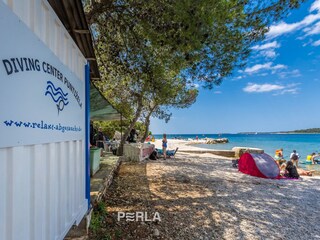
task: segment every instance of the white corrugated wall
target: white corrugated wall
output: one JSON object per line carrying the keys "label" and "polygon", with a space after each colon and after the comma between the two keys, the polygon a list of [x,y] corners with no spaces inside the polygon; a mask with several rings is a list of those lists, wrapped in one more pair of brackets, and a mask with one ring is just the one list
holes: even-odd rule
{"label": "white corrugated wall", "polygon": [[[4,148],[0,148],[0,240],[27,240],[62,239],[73,224],[82,218],[87,208],[87,202],[85,198],[85,148],[84,143],[85,135],[82,140]],[[86,60],[77,47],[48,3],[42,0],[2,0],[48,47],[79,79],[85,81],[84,67]],[[7,136],[0,135],[1,139]],[[4,30],[0,31],[5,34]]]}

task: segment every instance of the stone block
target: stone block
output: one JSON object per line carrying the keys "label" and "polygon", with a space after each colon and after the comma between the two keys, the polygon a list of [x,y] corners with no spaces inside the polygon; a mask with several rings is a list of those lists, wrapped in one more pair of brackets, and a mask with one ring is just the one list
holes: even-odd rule
{"label": "stone block", "polygon": [[242,154],[246,152],[253,153],[260,153],[258,154],[264,153],[264,150],[262,149],[257,148],[245,147],[233,147],[232,150],[233,151],[235,152],[235,156],[236,158],[240,158]]}

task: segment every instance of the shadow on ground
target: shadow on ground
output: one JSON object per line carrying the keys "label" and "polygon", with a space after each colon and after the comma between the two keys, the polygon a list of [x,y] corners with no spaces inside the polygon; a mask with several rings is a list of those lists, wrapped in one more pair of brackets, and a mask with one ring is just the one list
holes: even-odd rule
{"label": "shadow on ground", "polygon": [[[232,167],[229,161],[215,159],[211,157],[197,157],[197,155],[190,156],[181,154],[174,159],[155,161],[150,161],[146,163],[126,163],[122,165],[114,183],[109,190],[105,199],[107,206],[108,218],[105,230],[112,239],[315,239],[320,238],[320,225],[314,224],[318,218],[317,210],[319,206],[320,180],[315,178],[306,178],[298,181],[272,180],[256,178],[242,174]],[[119,212],[133,213],[138,212],[147,213],[149,220],[158,212],[162,221],[130,221],[125,218],[118,219]]]}

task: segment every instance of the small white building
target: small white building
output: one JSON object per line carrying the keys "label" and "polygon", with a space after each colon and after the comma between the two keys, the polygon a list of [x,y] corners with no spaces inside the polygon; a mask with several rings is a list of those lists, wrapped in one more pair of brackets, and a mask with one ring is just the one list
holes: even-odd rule
{"label": "small white building", "polygon": [[[88,210],[90,200],[89,157],[89,129],[90,77],[100,78],[91,42],[91,36],[85,19],[81,0],[66,0],[62,1],[46,0],[0,0],[0,164],[0,240],[36,240],[63,239],[73,224],[78,224]],[[116,115],[116,111],[111,107],[111,112]],[[89,68],[88,61],[91,65],[91,74]]]}

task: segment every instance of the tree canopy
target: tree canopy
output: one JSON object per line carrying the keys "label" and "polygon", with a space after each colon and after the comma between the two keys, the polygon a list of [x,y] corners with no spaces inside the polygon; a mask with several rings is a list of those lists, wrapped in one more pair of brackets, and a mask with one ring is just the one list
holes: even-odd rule
{"label": "tree canopy", "polygon": [[107,56],[103,61],[109,76],[126,70],[130,70],[130,76],[140,70],[145,71],[140,63],[144,65],[156,60],[156,64],[177,72],[189,80],[202,82],[205,86],[210,88],[221,82],[223,78],[229,75],[235,67],[243,66],[253,44],[257,41],[262,39],[269,25],[287,14],[290,9],[298,7],[303,0],[231,0],[227,1],[221,0],[200,0],[195,3],[193,0],[152,0],[148,1],[140,0],[127,0],[121,1],[101,0],[91,2],[87,7],[87,17],[89,22],[94,28],[95,35],[98,42],[97,50]]}
{"label": "tree canopy", "polygon": [[[97,58],[102,78],[100,85],[108,99],[120,109],[132,122],[129,128],[133,127],[135,122],[140,118],[145,118],[153,114],[157,117],[167,119],[171,116],[166,107],[187,107],[195,101],[198,93],[196,88],[197,84],[210,89],[221,83],[223,79],[231,74],[234,69],[244,66],[249,55],[251,46],[263,38],[270,24],[280,19],[288,13],[290,9],[298,7],[303,0],[213,0],[147,0],[98,0],[86,0],[85,5],[86,16],[92,30]],[[128,135],[131,129],[127,130]]]}

